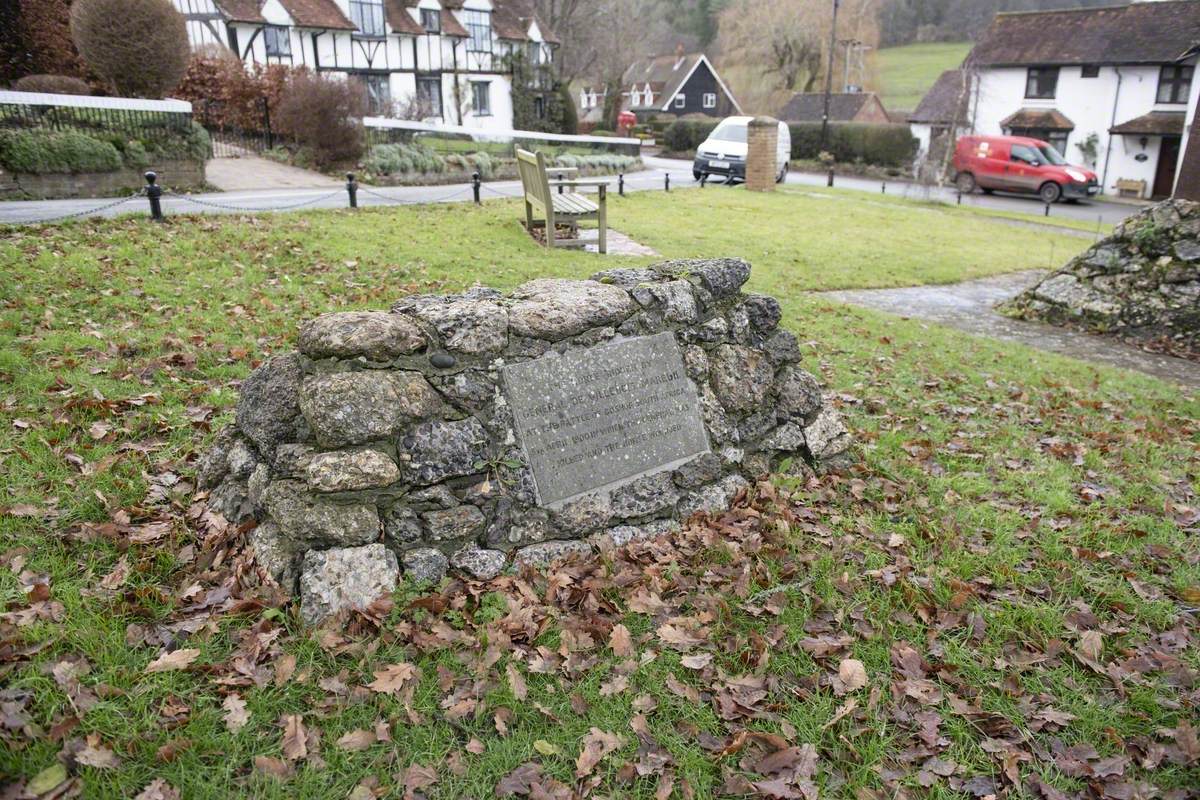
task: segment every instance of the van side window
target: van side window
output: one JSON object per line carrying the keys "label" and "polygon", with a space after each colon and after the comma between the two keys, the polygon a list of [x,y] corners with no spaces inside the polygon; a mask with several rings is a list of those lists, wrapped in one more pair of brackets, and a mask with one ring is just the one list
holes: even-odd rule
{"label": "van side window", "polygon": [[1040,161],[1038,155],[1033,148],[1027,146],[1014,144],[1011,149],[1011,160],[1032,164],[1036,163]]}

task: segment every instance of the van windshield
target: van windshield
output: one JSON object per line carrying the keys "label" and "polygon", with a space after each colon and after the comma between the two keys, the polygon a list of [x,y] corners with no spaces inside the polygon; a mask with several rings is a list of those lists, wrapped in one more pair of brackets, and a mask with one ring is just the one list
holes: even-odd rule
{"label": "van windshield", "polygon": [[710,134],[709,138],[715,140],[743,143],[747,142],[747,127],[746,123],[733,122],[723,122]]}
{"label": "van windshield", "polygon": [[1052,146],[1048,144],[1043,144],[1038,146],[1038,151],[1046,162],[1053,165],[1065,165],[1068,163],[1058,151]]}

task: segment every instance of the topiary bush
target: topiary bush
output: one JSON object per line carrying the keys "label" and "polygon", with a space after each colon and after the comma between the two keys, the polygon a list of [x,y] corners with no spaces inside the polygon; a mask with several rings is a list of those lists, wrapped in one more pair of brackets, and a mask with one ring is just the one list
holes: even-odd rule
{"label": "topiary bush", "polygon": [[[825,148],[839,163],[855,162],[888,167],[898,167],[907,165],[916,153],[917,143],[907,125],[866,123],[830,123]],[[803,160],[817,160],[821,154],[820,141],[821,124],[817,122],[789,123],[792,143],[792,158]]]}
{"label": "topiary bush", "polygon": [[73,0],[70,13],[71,34],[80,55],[91,69],[111,83],[120,96],[161,98],[177,86],[186,70],[191,51],[184,18],[169,0]]}
{"label": "topiary bush", "polygon": [[74,95],[91,95],[91,88],[87,82],[79,78],[63,75],[36,74],[34,75],[27,75],[15,81],[12,88],[16,91]]}
{"label": "topiary bush", "polygon": [[8,171],[34,174],[108,172],[119,170],[123,164],[121,154],[115,146],[109,142],[77,132],[13,131],[2,131],[0,135],[0,162]]}

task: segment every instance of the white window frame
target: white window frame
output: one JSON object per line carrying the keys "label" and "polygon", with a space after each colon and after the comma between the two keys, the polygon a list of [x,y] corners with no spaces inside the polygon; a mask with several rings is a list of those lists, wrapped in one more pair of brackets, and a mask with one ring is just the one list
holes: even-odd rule
{"label": "white window frame", "polygon": [[716,93],[703,93],[702,106],[707,109],[715,108],[717,103],[717,97]]}
{"label": "white window frame", "polygon": [[[490,105],[490,81],[471,81],[472,93],[472,113],[476,116],[492,116]],[[479,102],[482,97],[483,103]]]}
{"label": "white window frame", "polygon": [[[441,30],[441,24],[440,11],[436,9],[420,9],[420,20],[421,26],[426,33],[431,34],[440,34]],[[433,25],[428,24],[432,21]]]}
{"label": "white window frame", "polygon": [[677,109],[685,108],[687,103],[685,93],[677,93],[673,99],[673,106]]}
{"label": "white window frame", "polygon": [[384,9],[382,0],[350,0],[351,21],[355,25],[357,34],[369,37],[381,37],[386,36],[386,29]]}
{"label": "white window frame", "polygon": [[631,107],[640,107],[641,103],[641,92],[637,89],[633,89],[631,93]]}

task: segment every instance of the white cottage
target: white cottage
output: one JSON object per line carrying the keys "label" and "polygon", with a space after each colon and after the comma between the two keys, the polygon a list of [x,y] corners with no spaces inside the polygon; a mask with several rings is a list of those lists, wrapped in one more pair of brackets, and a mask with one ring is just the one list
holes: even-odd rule
{"label": "white cottage", "polygon": [[[1100,177],[1103,192],[1148,197],[1170,196],[1186,144],[1186,131],[1196,113],[1200,84],[1195,75],[1200,49],[1200,0],[1168,0],[1112,7],[998,14],[963,64],[968,80],[969,128],[980,134],[1030,135],[1053,143],[1067,159],[1092,167]],[[955,108],[955,99],[942,98],[942,115]],[[946,123],[950,120],[921,119],[917,124]],[[948,76],[943,94],[955,81]]]}
{"label": "white cottage", "polygon": [[[506,129],[513,128],[511,56],[523,55],[533,67],[549,67],[559,41],[537,17],[530,0],[213,0],[173,0],[185,17],[192,48],[220,45],[250,64],[283,64],[359,78],[366,86],[373,113],[385,113],[395,105],[415,107],[424,120],[481,128]],[[534,68],[535,89],[548,92],[551,83]],[[535,109],[546,109],[546,99],[535,96]]]}

